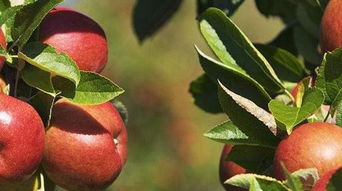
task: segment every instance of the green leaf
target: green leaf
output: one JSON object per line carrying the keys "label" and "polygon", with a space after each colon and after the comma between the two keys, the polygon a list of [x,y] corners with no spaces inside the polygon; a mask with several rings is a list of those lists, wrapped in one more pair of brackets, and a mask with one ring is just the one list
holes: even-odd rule
{"label": "green leaf", "polygon": [[249,137],[244,133],[236,126],[230,121],[228,121],[218,125],[211,130],[204,134],[204,136],[213,140],[220,142],[227,143],[231,143],[235,145],[242,144],[251,144],[251,145],[256,144],[258,143],[253,143],[253,140],[249,139]]}
{"label": "green leaf", "polygon": [[251,144],[257,145],[265,147],[273,148],[281,141],[272,133],[276,133],[276,129],[272,129],[276,126],[274,119],[269,113],[258,107],[251,101],[236,94],[220,84],[218,93],[220,102],[222,108],[229,117],[229,118],[236,127],[246,135],[247,135],[249,139]]}
{"label": "green leaf", "polygon": [[45,127],[49,127],[52,111],[53,106],[55,99],[55,97],[48,94],[42,92],[38,92],[37,94],[33,96],[30,100],[30,103],[35,109],[39,114],[43,121],[45,125]]}
{"label": "green leaf", "polygon": [[327,186],[327,191],[338,191],[342,190],[342,168],[341,168],[335,172],[331,178],[330,177],[329,184]]}
{"label": "green leaf", "polygon": [[12,59],[9,53],[1,46],[0,47],[0,57],[5,57],[7,61],[8,60],[12,60]]}
{"label": "green leaf", "polygon": [[277,1],[271,0],[255,0],[258,10],[267,17],[273,16],[277,16],[281,18],[285,23],[289,23],[296,19],[296,13],[297,1],[291,0],[275,0]]}
{"label": "green leaf", "polygon": [[298,55],[298,53],[297,49],[295,45],[294,38],[294,28],[295,24],[292,24],[287,26],[268,44],[270,45],[284,49],[290,52],[295,55]]}
{"label": "green leaf", "polygon": [[80,82],[80,73],[76,64],[67,54],[63,53],[57,53],[53,47],[43,44],[39,42],[33,42],[26,45],[22,52],[19,52],[18,55],[19,58],[24,60],[30,64],[35,66],[47,72],[49,72],[68,79],[76,85]]}
{"label": "green leaf", "polygon": [[0,2],[0,13],[2,14],[3,11],[8,8],[11,7],[11,2],[8,0],[3,0],[1,1]]}
{"label": "green leaf", "polygon": [[304,94],[303,99],[301,107],[293,107],[286,105],[283,103],[277,100],[272,100],[269,104],[269,108],[275,118],[280,122],[286,126],[286,129],[289,135],[291,133],[294,127],[318,110],[323,103],[324,101],[324,94],[319,89],[315,88],[307,90]]}
{"label": "green leaf", "polygon": [[81,71],[81,78],[79,83],[77,87],[69,81],[62,78],[58,77],[53,78],[54,87],[62,92],[61,95],[62,96],[77,104],[100,104],[111,100],[118,96],[124,92],[124,90],[112,82],[108,79],[96,73]]}
{"label": "green leaf", "polygon": [[15,7],[10,7],[2,11],[1,10],[0,22],[0,26],[6,23],[10,18],[14,17],[23,6],[13,6]]}
{"label": "green leaf", "polygon": [[210,77],[212,81],[217,82],[217,78],[228,88],[238,94],[252,101],[260,107],[264,109],[268,109],[267,105],[271,98],[270,97],[265,90],[260,84],[250,77],[233,68],[214,60],[206,55],[202,52],[196,47],[201,65],[206,74]]}
{"label": "green leaf", "polygon": [[334,108],[338,106],[342,99],[342,69],[341,65],[342,55],[342,49],[336,49],[335,51],[326,53],[319,71],[317,83],[317,87],[321,89],[325,94],[325,102],[332,106]]}
{"label": "green leaf", "polygon": [[264,55],[281,80],[284,81],[292,82],[296,83],[304,78],[306,74],[304,67],[298,60],[296,57],[289,52],[283,49],[268,45],[259,44],[255,44],[256,48]]}
{"label": "green leaf", "polygon": [[33,3],[25,5],[24,6],[16,15],[14,25],[12,31],[12,36],[15,42],[19,47],[23,47],[29,39],[32,34],[34,31],[39,25],[43,19],[51,9],[52,9],[58,4],[64,1],[62,0],[40,0]]}
{"label": "green leaf", "polygon": [[270,177],[255,174],[251,174],[247,173],[249,174],[241,174],[234,176],[226,181],[225,183],[251,190],[270,191],[290,191],[290,189],[285,186],[282,182]]}
{"label": "green leaf", "polygon": [[315,1],[311,0],[312,1],[301,1],[298,3],[297,12],[297,16],[298,20],[304,29],[310,34],[317,39],[319,39],[321,18],[323,14],[323,12],[320,7]]}
{"label": "green leaf", "polygon": [[191,82],[189,91],[192,95],[194,99],[194,103],[203,110],[210,113],[221,113],[223,112],[220,106],[217,94],[217,85],[210,79],[208,75],[204,74],[203,74],[195,80]]}
{"label": "green leaf", "polygon": [[26,65],[22,71],[22,78],[26,84],[27,83],[30,86],[38,89],[52,96],[56,96],[56,93],[51,80],[51,74],[48,72],[42,70],[32,65]]}
{"label": "green leaf", "polygon": [[[301,169],[294,172],[290,174],[291,177],[297,179],[298,179],[301,181],[303,188],[301,189],[307,191],[311,190],[312,186],[318,181],[319,177],[317,169],[313,168],[308,168],[310,169]],[[288,184],[287,182],[286,184]]]}
{"label": "green leaf", "polygon": [[297,24],[294,30],[294,34],[295,44],[299,53],[311,64],[315,66],[312,67],[316,67],[320,65],[322,60],[321,56],[318,51],[318,40],[306,31],[305,30],[302,26],[298,25]]}
{"label": "green leaf", "polygon": [[300,179],[300,178],[296,176],[292,176],[289,171],[288,171],[284,165],[282,165],[282,169],[286,179],[285,183],[291,190],[292,191],[303,191],[303,184]]}
{"label": "green leaf", "polygon": [[245,168],[250,172],[254,172],[260,174],[264,173],[273,163],[274,153],[274,149],[267,148],[263,147],[254,146],[242,145],[234,145],[227,158],[228,161],[232,161]]}
{"label": "green leaf", "polygon": [[255,48],[251,42],[239,28],[220,10],[215,8],[209,8],[200,16],[200,29],[202,34],[214,52],[224,64],[229,66],[240,72],[244,71],[258,82],[271,94],[275,94],[284,91],[284,88],[270,65],[260,52]]}
{"label": "green leaf", "polygon": [[166,0],[162,1],[158,0],[137,0],[133,12],[133,24],[135,32],[140,42],[143,42],[147,38],[151,36],[170,19],[180,6],[183,0]]}
{"label": "green leaf", "polygon": [[225,1],[219,0],[197,0],[197,11],[199,16],[202,12],[204,12],[207,8],[211,7],[215,7],[222,10],[223,11],[229,16],[232,16],[244,1],[245,0],[223,0]]}
{"label": "green leaf", "polygon": [[341,128],[342,126],[342,103],[341,103],[337,106],[336,115],[336,125],[340,126]]}

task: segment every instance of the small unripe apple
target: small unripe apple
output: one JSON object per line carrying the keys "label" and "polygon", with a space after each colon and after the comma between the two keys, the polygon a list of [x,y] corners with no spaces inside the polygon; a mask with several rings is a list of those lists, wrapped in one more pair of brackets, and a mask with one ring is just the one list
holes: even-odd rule
{"label": "small unripe apple", "polygon": [[52,46],[59,52],[63,52],[67,54],[75,61],[81,71],[82,70],[96,72],[101,72],[107,63],[108,51],[107,43],[104,31],[95,21],[83,14],[71,9],[58,7],[49,12],[40,25],[39,34],[39,38],[42,42]]}
{"label": "small unripe apple", "polygon": [[98,105],[76,105],[62,98],[54,104],[52,115],[51,124],[46,133],[46,140],[45,151],[43,161],[43,167],[49,178],[59,186],[71,191],[85,191],[106,189],[118,176],[125,162],[127,153],[127,135],[124,123],[115,107],[109,102]]}
{"label": "small unripe apple", "polygon": [[326,173],[316,182],[311,191],[325,191],[328,189],[326,188],[329,183],[330,180],[335,172],[337,172],[337,171],[342,169],[342,167],[339,167],[339,168],[331,170]]}
{"label": "small unripe apple", "polygon": [[240,174],[246,173],[246,169],[235,163],[231,161],[226,161],[227,156],[230,152],[233,146],[234,145],[226,144],[223,149],[221,154],[220,163],[219,173],[220,181],[224,188],[228,191],[245,191],[245,189],[234,186],[228,184],[224,184],[225,181],[234,176]]}
{"label": "small unripe apple", "polygon": [[42,120],[38,114],[29,104],[10,96],[4,94],[0,94],[0,183],[19,183],[24,181],[31,177],[31,176],[36,170],[42,159],[44,150],[44,128]]}
{"label": "small unripe apple", "polygon": [[274,160],[274,176],[278,179],[283,180],[284,178],[281,161],[289,171],[293,172],[300,169],[315,168],[317,169],[320,176],[333,169],[342,166],[342,128],[333,124],[320,122],[315,122],[313,123],[307,123],[300,126],[293,131],[289,136],[282,140],[276,149]]}
{"label": "small unripe apple", "polygon": [[324,11],[324,13],[321,22],[321,37],[320,42],[321,50],[323,53],[329,51],[333,51],[334,49],[342,47],[342,1],[340,0],[330,0]]}
{"label": "small unripe apple", "polygon": [[[2,30],[0,28],[0,44],[5,50],[7,49],[7,45],[5,36]],[[0,72],[4,64],[5,60],[5,59],[4,57],[0,57]]]}

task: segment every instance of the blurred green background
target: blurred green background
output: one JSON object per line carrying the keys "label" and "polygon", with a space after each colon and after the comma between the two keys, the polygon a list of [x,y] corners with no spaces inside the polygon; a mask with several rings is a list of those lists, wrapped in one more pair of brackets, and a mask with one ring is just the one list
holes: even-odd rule
{"label": "blurred green background", "polygon": [[[76,1],[66,0],[65,5],[70,6],[90,16],[102,26],[106,33],[109,44],[109,61],[103,74],[111,79],[127,91],[118,98],[127,106],[129,113],[128,131],[129,135],[129,151],[128,160],[120,176],[108,190],[123,191],[141,190],[146,191],[187,191],[191,190],[202,191],[223,191],[218,179],[218,165],[220,153],[223,145],[204,138],[202,134],[225,119],[225,115],[213,115],[203,112],[193,104],[192,98],[188,91],[190,82],[202,73],[194,48],[194,43],[207,53],[210,52],[200,35],[197,26],[195,1],[184,1],[179,10],[169,23],[165,26],[154,36],[143,44],[139,44],[132,27],[132,11],[135,1],[131,0],[119,1],[108,0],[94,1]],[[281,29],[282,25],[280,21],[275,19],[266,19],[257,12],[253,1],[247,0],[232,18],[253,42],[266,42],[272,39]]]}

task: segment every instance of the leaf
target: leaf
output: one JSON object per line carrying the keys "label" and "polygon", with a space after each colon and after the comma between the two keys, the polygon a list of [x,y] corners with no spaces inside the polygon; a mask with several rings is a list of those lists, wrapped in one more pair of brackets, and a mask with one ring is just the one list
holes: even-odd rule
{"label": "leaf", "polygon": [[68,99],[72,102],[78,104],[100,104],[111,100],[118,96],[124,92],[124,90],[112,82],[108,79],[96,73],[81,71],[81,78],[79,83],[76,89],[74,85],[69,81],[62,78],[58,77],[53,78],[54,87],[62,92],[60,95]]}
{"label": "leaf", "polygon": [[250,172],[254,172],[260,174],[264,173],[273,163],[274,153],[274,149],[267,148],[263,147],[244,145],[234,145],[234,146],[230,152],[226,160],[235,162],[237,164],[245,168]]}
{"label": "leaf", "polygon": [[204,74],[203,74],[195,80],[191,82],[189,91],[194,99],[194,103],[203,110],[210,113],[221,113],[223,112],[220,106],[217,94],[217,85],[210,79],[208,75]]}
{"label": "leaf", "polygon": [[13,6],[15,7],[10,7],[2,11],[1,10],[0,22],[0,26],[6,23],[10,18],[14,17],[23,6]]}
{"label": "leaf", "polygon": [[31,65],[26,65],[22,71],[22,78],[26,84],[27,83],[30,86],[38,89],[52,96],[56,96],[57,93],[56,93],[51,80],[51,74],[36,67]]}
{"label": "leaf", "polygon": [[202,52],[196,47],[201,65],[206,74],[210,77],[211,80],[217,82],[217,78],[228,88],[238,94],[254,102],[255,104],[264,109],[268,109],[267,105],[271,98],[270,97],[265,90],[260,84],[250,77],[238,71],[233,68],[216,61],[206,55]]}
{"label": "leaf", "polygon": [[222,108],[229,117],[229,118],[236,127],[246,135],[248,136],[251,144],[272,148],[273,148],[279,143],[279,139],[272,133],[275,133],[276,129],[273,129],[275,125],[275,122],[272,116],[265,111],[258,107],[250,101],[234,93],[225,87],[220,83],[218,92],[220,103]]}
{"label": "leaf", "polygon": [[290,189],[285,186],[282,182],[270,177],[254,174],[246,173],[248,174],[242,174],[236,175],[226,181],[225,184],[229,184],[243,188],[251,190],[251,188],[255,190],[266,191],[290,191]]}
{"label": "leaf", "polygon": [[12,59],[9,53],[1,46],[0,47],[0,57],[5,57],[7,61],[9,60],[13,60]]}
{"label": "leaf", "polygon": [[222,10],[223,11],[229,16],[232,16],[244,1],[245,0],[223,0],[225,1],[219,0],[197,0],[197,12],[199,16],[202,12],[204,12],[207,8],[211,7],[215,7]]}
{"label": "leaf", "polygon": [[26,45],[22,52],[19,52],[18,55],[19,58],[24,60],[30,64],[35,66],[47,72],[49,72],[68,79],[76,85],[80,82],[80,73],[76,64],[67,54],[63,53],[57,53],[54,48],[45,44],[38,42],[33,42]]}
{"label": "leaf", "polygon": [[292,176],[289,171],[285,168],[284,164],[282,164],[282,170],[284,174],[286,179],[285,183],[291,190],[292,191],[303,191],[303,184],[300,179],[300,178],[296,176]]}
{"label": "leaf", "polygon": [[294,127],[318,110],[323,103],[324,101],[324,94],[319,89],[315,88],[307,90],[304,94],[304,95],[301,107],[293,107],[286,105],[283,103],[277,100],[272,100],[269,104],[269,108],[273,115],[276,119],[277,120],[286,126],[286,129],[289,135],[291,133]]}
{"label": "leaf", "polygon": [[240,72],[243,71],[258,82],[271,94],[275,94],[284,91],[284,88],[270,65],[260,52],[256,49],[250,41],[236,25],[221,11],[215,8],[209,8],[200,16],[200,29],[203,36],[206,40],[211,48],[223,63],[235,69]]}
{"label": "leaf", "polygon": [[52,9],[58,4],[64,1],[62,0],[40,0],[33,3],[25,5],[24,6],[16,15],[14,25],[12,31],[12,36],[15,42],[19,47],[23,47],[29,39],[32,34],[34,31],[39,25],[43,19],[51,9]]}
{"label": "leaf", "polygon": [[341,103],[337,106],[336,115],[336,125],[340,126],[341,128],[342,126],[342,103]]}
{"label": "leaf", "polygon": [[303,190],[307,191],[311,190],[312,186],[318,181],[319,177],[317,169],[313,168],[308,168],[310,169],[301,169],[296,171],[292,173],[291,172],[291,177],[294,177],[299,179],[303,184]]}
{"label": "leaf", "polygon": [[296,12],[297,2],[292,0],[279,0],[275,1],[273,0],[255,0],[256,5],[258,9],[261,13],[267,17],[274,16],[279,16],[285,23],[289,23],[296,19]]}
{"label": "leaf", "polygon": [[320,65],[322,60],[321,56],[318,51],[318,39],[317,39],[309,34],[309,33],[305,31],[303,27],[299,25],[297,25],[294,29],[294,34],[295,44],[299,53],[309,62],[314,66],[312,67],[316,67]]}
{"label": "leaf", "polygon": [[135,32],[140,42],[143,42],[147,38],[151,36],[171,18],[181,5],[182,0],[166,0],[162,1],[158,0],[137,0],[133,12],[133,24]]}
{"label": "leaf", "polygon": [[294,30],[295,24],[293,24],[286,26],[269,44],[269,45],[281,48],[286,50],[295,55],[298,55],[298,53],[297,49],[295,45],[294,38]]}
{"label": "leaf", "polygon": [[296,83],[304,78],[306,74],[304,67],[297,59],[296,57],[289,52],[283,49],[268,45],[259,44],[255,44],[256,48],[264,55],[281,80],[290,82],[294,82]]}
{"label": "leaf", "polygon": [[3,0],[1,1],[0,2],[0,11],[1,13],[6,9],[10,7],[11,7],[11,2],[8,0]]}
{"label": "leaf", "polygon": [[327,187],[327,191],[338,191],[342,190],[342,168],[338,168],[340,169],[336,171],[330,179],[328,184]]}
{"label": "leaf", "polygon": [[37,94],[33,96],[30,100],[30,105],[32,105],[39,114],[43,121],[45,125],[45,127],[49,127],[50,123],[50,122],[52,111],[53,106],[55,99],[56,98],[48,94],[42,92],[38,92]]}
{"label": "leaf", "polygon": [[298,20],[302,26],[306,31],[307,32],[317,39],[319,39],[321,18],[323,14],[323,12],[317,3],[312,3],[315,1],[301,1],[298,3],[297,12],[297,16]]}
{"label": "leaf", "polygon": [[334,108],[338,106],[342,99],[342,69],[341,65],[342,55],[342,49],[336,49],[335,51],[326,53],[324,56],[323,60],[322,65],[320,68],[317,81],[317,87],[322,90],[325,94],[326,97],[324,101],[330,105]]}
{"label": "leaf", "polygon": [[230,121],[228,121],[218,125],[211,130],[204,134],[204,136],[213,140],[220,142],[227,143],[231,143],[235,145],[242,144],[252,144],[253,146],[253,140],[250,140],[248,136],[245,134],[236,126]]}

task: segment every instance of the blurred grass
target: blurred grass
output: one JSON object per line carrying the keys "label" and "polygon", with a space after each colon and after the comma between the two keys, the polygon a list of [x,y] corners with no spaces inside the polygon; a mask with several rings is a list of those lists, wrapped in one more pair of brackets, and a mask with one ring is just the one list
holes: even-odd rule
{"label": "blurred grass", "polygon": [[[161,29],[158,34],[140,46],[133,32],[131,18],[134,1],[130,0],[120,1],[103,0],[99,1],[77,1],[72,6],[96,20],[105,30],[109,44],[109,61],[103,75],[110,78],[126,90],[125,94],[118,98],[127,105],[129,112],[129,122],[127,127],[129,135],[129,153],[128,160],[120,176],[108,190],[123,191],[139,190],[146,191],[186,191],[190,190],[203,191],[223,190],[218,182],[218,162],[222,144],[216,143],[203,137],[202,134],[218,123],[225,119],[225,115],[210,115],[198,109],[193,103],[191,96],[188,92],[189,83],[202,73],[193,45],[197,45],[206,52],[210,53],[199,33],[195,19],[196,15],[195,1],[184,1],[180,9],[170,23]],[[278,20],[272,19],[267,20],[258,14],[252,1],[247,1],[232,18],[238,25],[255,42],[265,42],[273,38],[276,33],[280,30],[281,24]],[[67,1],[66,5],[70,5],[73,1]]]}

